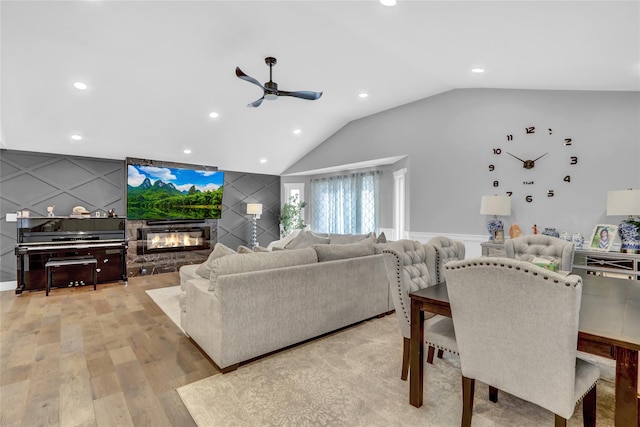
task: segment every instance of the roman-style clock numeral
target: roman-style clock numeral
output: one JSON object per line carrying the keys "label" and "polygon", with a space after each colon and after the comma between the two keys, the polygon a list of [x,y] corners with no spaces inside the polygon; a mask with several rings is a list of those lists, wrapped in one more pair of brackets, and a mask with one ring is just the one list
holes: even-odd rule
{"label": "roman-style clock numeral", "polygon": [[547,197],[553,197],[554,195],[554,190],[548,190],[547,193]]}
{"label": "roman-style clock numeral", "polygon": [[578,157],[576,156],[572,156],[570,157],[571,161],[570,164],[572,165],[576,165],[578,162]]}
{"label": "roman-style clock numeral", "polygon": [[489,171],[493,171],[495,170],[495,166],[492,164],[490,165],[489,166]]}
{"label": "roman-style clock numeral", "polygon": [[526,135],[527,134],[531,134],[535,133],[535,128],[536,127],[533,126],[525,128]]}
{"label": "roman-style clock numeral", "polygon": [[564,141],[564,145],[567,146],[571,146],[572,144],[572,139],[570,138],[565,138]]}
{"label": "roman-style clock numeral", "polygon": [[564,181],[568,183],[572,182],[571,181],[571,179],[570,175],[568,175],[564,177],[563,180]]}
{"label": "roman-style clock numeral", "polygon": [[527,195],[525,198],[525,200],[529,203],[531,203],[533,201],[533,197],[531,195]]}

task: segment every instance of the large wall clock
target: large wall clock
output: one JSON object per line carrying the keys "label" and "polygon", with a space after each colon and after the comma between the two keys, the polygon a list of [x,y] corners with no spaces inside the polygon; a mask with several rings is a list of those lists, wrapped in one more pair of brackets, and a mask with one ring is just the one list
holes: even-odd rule
{"label": "large wall clock", "polygon": [[517,132],[506,134],[502,144],[491,148],[491,159],[488,168],[490,176],[490,183],[495,194],[501,194],[522,199],[530,204],[541,197],[552,198],[556,196],[572,182],[572,173],[579,160],[575,152],[575,141],[570,137],[556,135],[552,128],[543,128],[535,126],[529,126]]}

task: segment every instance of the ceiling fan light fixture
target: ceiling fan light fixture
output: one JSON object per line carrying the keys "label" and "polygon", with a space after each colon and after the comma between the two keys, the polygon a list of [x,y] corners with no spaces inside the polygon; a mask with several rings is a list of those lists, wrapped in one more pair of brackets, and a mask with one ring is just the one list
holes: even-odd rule
{"label": "ceiling fan light fixture", "polygon": [[279,97],[274,93],[265,93],[264,98],[265,100],[269,100],[272,101],[277,99]]}

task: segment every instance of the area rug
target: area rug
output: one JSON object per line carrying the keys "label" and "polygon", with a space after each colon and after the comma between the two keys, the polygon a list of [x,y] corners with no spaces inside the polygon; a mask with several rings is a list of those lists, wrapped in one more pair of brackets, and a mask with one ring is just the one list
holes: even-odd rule
{"label": "area rug", "polygon": [[180,317],[179,297],[181,292],[180,286],[174,286],[170,287],[166,287],[149,290],[145,291],[153,300],[182,331]]}
{"label": "area rug", "polygon": [[[444,427],[461,425],[461,383],[458,357],[448,354],[431,365],[425,363],[425,387],[424,404],[420,409],[409,405],[409,384],[400,379],[402,347],[402,340],[394,314],[383,318],[371,320],[321,339],[266,357],[226,374],[213,376],[177,389],[180,396],[198,426],[431,426]],[[473,426],[528,426],[553,425],[554,416],[551,412],[502,392],[497,403],[488,401],[488,387],[477,381],[473,421]],[[599,426],[613,426],[613,384],[606,380],[600,380],[597,391],[597,421]],[[582,407],[580,403],[569,423],[570,426],[582,426]]]}

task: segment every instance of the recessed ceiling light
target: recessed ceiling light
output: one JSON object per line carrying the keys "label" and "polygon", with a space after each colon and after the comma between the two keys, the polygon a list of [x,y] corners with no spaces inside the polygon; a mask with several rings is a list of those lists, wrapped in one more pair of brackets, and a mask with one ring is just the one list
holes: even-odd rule
{"label": "recessed ceiling light", "polygon": [[79,90],[86,90],[88,86],[85,83],[81,82],[77,81],[79,82],[74,82],[74,87]]}
{"label": "recessed ceiling light", "polygon": [[361,98],[367,98],[369,96],[368,93],[365,93],[363,92],[358,95]]}
{"label": "recessed ceiling light", "polygon": [[263,163],[267,163],[267,159],[262,158],[261,160],[260,158],[260,163],[265,164]]}
{"label": "recessed ceiling light", "polygon": [[75,134],[73,135],[71,135],[71,139],[75,141],[79,141],[82,140],[82,136]]}
{"label": "recessed ceiling light", "polygon": [[396,0],[380,0],[380,3],[385,6],[395,6],[396,4]]}
{"label": "recessed ceiling light", "polygon": [[210,114],[209,112],[209,117],[211,118],[215,118],[219,117],[219,114],[216,112],[211,112]]}
{"label": "recessed ceiling light", "polygon": [[294,134],[299,135],[301,132],[301,130],[299,129],[295,129],[293,132]]}
{"label": "recessed ceiling light", "polygon": [[190,149],[186,149],[182,151],[184,152],[182,153],[189,154],[192,152]]}
{"label": "recessed ceiling light", "polygon": [[474,73],[483,73],[486,71],[482,68],[474,68],[470,70]]}

